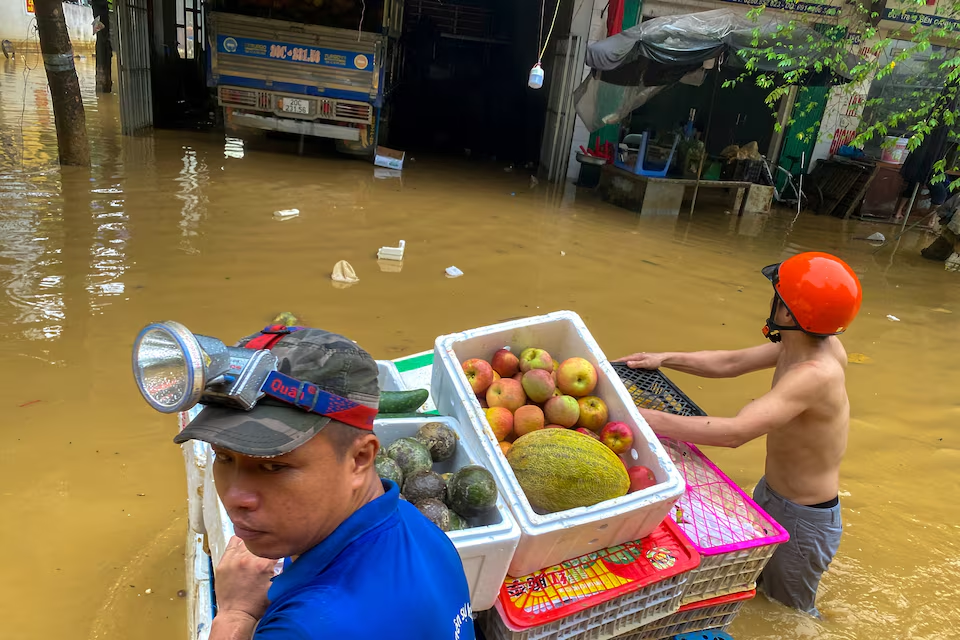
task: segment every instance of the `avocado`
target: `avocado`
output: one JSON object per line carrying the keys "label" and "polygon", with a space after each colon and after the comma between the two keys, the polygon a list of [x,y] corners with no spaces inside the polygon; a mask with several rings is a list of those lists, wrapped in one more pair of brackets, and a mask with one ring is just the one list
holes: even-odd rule
{"label": "avocado", "polygon": [[465,519],[455,512],[451,510],[449,511],[450,517],[450,526],[449,531],[453,531],[462,530],[470,528],[468,524]]}
{"label": "avocado", "polygon": [[409,477],[418,471],[432,469],[432,460],[429,450],[418,440],[414,438],[401,438],[389,445],[386,450],[386,454],[398,464],[405,478]]}
{"label": "avocado", "polygon": [[450,510],[439,500],[432,498],[428,498],[415,503],[416,508],[443,531],[449,531],[451,523]]}
{"label": "avocado", "polygon": [[440,422],[429,422],[420,427],[415,437],[419,440],[427,447],[431,454],[433,462],[441,462],[447,460],[453,456],[456,450],[457,444],[457,435],[451,428]]}
{"label": "avocado", "polygon": [[405,479],[403,486],[403,493],[408,499],[415,504],[426,498],[434,498],[439,500],[443,499],[446,493],[446,483],[439,474],[429,470],[425,470],[417,472]]}
{"label": "avocado", "polygon": [[482,515],[495,507],[498,496],[496,485],[493,475],[484,467],[476,465],[469,465],[458,470],[447,486],[447,503],[452,510],[465,517],[476,517]]}
{"label": "avocado", "polygon": [[381,456],[378,455],[375,460],[375,467],[379,477],[382,479],[387,479],[393,481],[400,487],[404,487],[404,475],[398,463],[385,455]]}

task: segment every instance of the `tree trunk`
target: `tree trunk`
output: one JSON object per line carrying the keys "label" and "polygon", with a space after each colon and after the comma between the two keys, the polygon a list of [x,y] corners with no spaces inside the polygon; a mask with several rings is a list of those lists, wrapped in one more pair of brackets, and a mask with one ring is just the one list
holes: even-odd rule
{"label": "tree trunk", "polygon": [[90,150],[85,125],[85,115],[75,68],[72,47],[65,22],[61,0],[35,0],[35,11],[42,55],[52,98],[58,142],[60,163],[64,165],[90,166]]}
{"label": "tree trunk", "polygon": [[112,93],[112,56],[111,25],[108,0],[94,0],[91,4],[95,18],[99,19],[105,27],[96,33],[96,89],[98,93]]}

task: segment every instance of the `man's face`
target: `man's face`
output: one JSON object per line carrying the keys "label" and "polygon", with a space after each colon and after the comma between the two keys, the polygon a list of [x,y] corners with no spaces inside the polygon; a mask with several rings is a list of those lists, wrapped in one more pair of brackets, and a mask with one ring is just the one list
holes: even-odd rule
{"label": "man's face", "polygon": [[349,453],[339,459],[324,430],[290,453],[270,458],[254,458],[215,446],[214,477],[218,493],[238,535],[253,554],[266,558],[280,558],[303,553],[323,540],[353,512],[356,492],[368,481],[369,467],[359,468],[357,457]]}
{"label": "man's face", "polygon": [[778,300],[776,295],[771,299],[771,304],[775,311],[773,317],[773,321],[777,324],[785,327],[792,326],[793,322],[792,316],[789,312],[784,304]]}

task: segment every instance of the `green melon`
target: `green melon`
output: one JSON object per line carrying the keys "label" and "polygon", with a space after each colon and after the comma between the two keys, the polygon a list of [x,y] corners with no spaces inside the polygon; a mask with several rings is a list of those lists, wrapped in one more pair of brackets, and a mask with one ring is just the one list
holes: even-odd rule
{"label": "green melon", "polygon": [[625,495],[630,485],[629,477],[621,460],[602,443],[567,429],[545,429],[532,432],[518,438],[507,453],[507,458],[521,487],[532,506],[540,512],[552,513],[584,506],[589,506]]}

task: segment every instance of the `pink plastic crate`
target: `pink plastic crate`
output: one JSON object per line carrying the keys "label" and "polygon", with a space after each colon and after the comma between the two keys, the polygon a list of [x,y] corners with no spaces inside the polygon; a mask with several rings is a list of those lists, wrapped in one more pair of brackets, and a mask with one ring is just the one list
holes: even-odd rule
{"label": "pink plastic crate", "polygon": [[739,613],[744,604],[756,595],[755,589],[692,603],[683,606],[675,613],[648,624],[634,631],[618,636],[613,640],[665,640],[684,634],[707,630],[722,629],[729,625]]}
{"label": "pink plastic crate", "polygon": [[675,505],[672,516],[701,556],[701,563],[688,580],[682,600],[684,604],[752,589],[765,565],[778,545],[790,539],[787,531],[757,505],[736,483],[731,480],[694,445],[662,437],[661,441],[686,483],[686,490]]}

